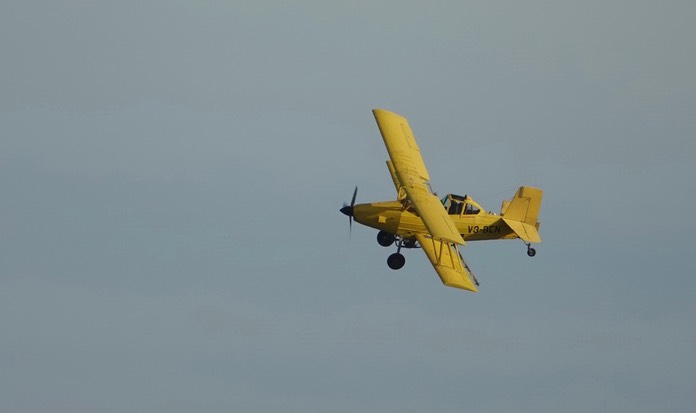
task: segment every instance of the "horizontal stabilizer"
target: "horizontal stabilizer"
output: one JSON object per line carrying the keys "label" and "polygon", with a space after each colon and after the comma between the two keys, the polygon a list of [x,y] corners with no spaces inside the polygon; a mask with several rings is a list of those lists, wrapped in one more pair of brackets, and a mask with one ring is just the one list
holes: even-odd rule
{"label": "horizontal stabilizer", "polygon": [[503,220],[513,231],[520,238],[526,242],[531,243],[538,243],[542,241],[540,237],[536,226],[523,222],[513,220],[507,218],[503,218]]}

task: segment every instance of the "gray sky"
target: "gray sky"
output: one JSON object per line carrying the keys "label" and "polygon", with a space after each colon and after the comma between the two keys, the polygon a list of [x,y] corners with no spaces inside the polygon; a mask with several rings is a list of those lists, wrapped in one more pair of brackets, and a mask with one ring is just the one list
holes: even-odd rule
{"label": "gray sky", "polygon": [[[475,2],[449,1],[252,2],[214,1],[4,1],[0,6],[0,330],[0,410],[16,412],[462,412],[537,411],[691,412],[696,401],[694,240],[690,207],[695,204],[696,5],[693,1]],[[482,284],[479,295],[443,287],[421,251],[408,251],[406,268],[396,273],[385,266],[389,250],[376,245],[374,230],[355,225],[350,239],[347,219],[337,211],[358,184],[358,202],[393,199],[395,193],[384,162],[387,156],[370,110],[378,106],[408,116],[438,192],[467,193],[493,211],[523,183],[545,189],[538,257],[529,260],[521,241],[470,243],[463,253]]]}

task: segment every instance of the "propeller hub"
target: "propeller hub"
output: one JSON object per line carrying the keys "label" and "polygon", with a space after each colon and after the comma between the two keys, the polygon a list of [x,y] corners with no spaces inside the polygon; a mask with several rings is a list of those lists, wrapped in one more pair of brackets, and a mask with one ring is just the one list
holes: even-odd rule
{"label": "propeller hub", "polygon": [[344,206],[344,207],[340,209],[340,212],[347,216],[352,217],[354,213],[354,209],[353,206]]}

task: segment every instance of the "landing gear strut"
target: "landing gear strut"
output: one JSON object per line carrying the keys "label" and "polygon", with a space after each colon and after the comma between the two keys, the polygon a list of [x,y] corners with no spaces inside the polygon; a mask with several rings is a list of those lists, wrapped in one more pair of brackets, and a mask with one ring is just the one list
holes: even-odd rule
{"label": "landing gear strut", "polygon": [[[387,263],[390,269],[396,270],[400,269],[404,266],[405,262],[405,257],[400,253],[401,247],[408,248],[415,248],[416,246],[415,240],[411,239],[405,240],[402,238],[389,234],[392,238],[391,244],[396,240],[397,248],[397,252],[388,256]],[[380,236],[378,234],[378,240],[380,240]],[[383,244],[380,242],[381,246]]]}
{"label": "landing gear strut", "polygon": [[529,257],[533,257],[536,255],[536,251],[534,248],[533,249],[529,243],[526,243],[527,247],[527,254]]}

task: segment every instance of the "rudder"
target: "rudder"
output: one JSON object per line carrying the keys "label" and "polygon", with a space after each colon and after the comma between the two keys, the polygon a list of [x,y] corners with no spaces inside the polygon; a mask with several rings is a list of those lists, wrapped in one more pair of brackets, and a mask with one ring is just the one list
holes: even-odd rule
{"label": "rudder", "polygon": [[525,223],[531,225],[536,226],[543,194],[542,190],[533,187],[521,186],[510,201],[503,201],[503,205],[501,209],[501,214],[504,218]]}

